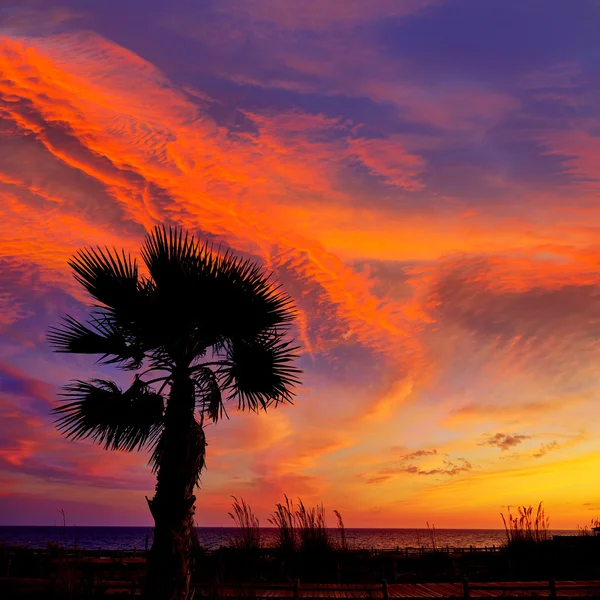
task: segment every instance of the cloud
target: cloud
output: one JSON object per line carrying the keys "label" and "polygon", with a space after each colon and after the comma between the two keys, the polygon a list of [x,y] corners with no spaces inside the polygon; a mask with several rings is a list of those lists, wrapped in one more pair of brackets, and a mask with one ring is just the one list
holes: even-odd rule
{"label": "cloud", "polygon": [[318,30],[324,27],[356,25],[365,21],[378,19],[382,17],[401,17],[416,13],[426,7],[438,2],[438,0],[375,0],[367,5],[359,0],[348,0],[343,2],[335,0],[324,6],[316,0],[309,0],[299,5],[282,6],[277,0],[257,0],[249,3],[238,0],[226,0],[219,5],[218,10],[233,16],[238,16],[242,15],[258,22],[270,22],[282,27],[293,29],[304,28],[310,30]]}
{"label": "cloud", "polygon": [[535,458],[540,458],[544,456],[549,452],[560,449],[560,447],[555,440],[551,442],[546,444],[542,444],[536,452],[532,456]]}
{"label": "cloud", "polygon": [[488,435],[487,439],[478,445],[488,445],[493,446],[505,451],[520,444],[525,440],[530,439],[530,436],[521,434],[508,434],[500,432],[492,435]]}
{"label": "cloud", "polygon": [[422,189],[423,185],[419,178],[420,173],[424,170],[424,160],[416,154],[411,154],[404,148],[405,144],[400,136],[390,137],[385,140],[357,138],[350,141],[350,149],[360,160],[370,172],[382,177],[386,183],[404,189],[412,191]]}
{"label": "cloud", "polygon": [[[406,337],[398,317],[370,295],[369,282],[345,266],[339,258],[326,251],[319,242],[289,229],[286,218],[273,221],[273,211],[283,210],[274,205],[284,195],[324,194],[332,187],[328,177],[320,178],[318,166],[325,156],[334,162],[345,159],[325,142],[315,142],[305,135],[312,127],[322,134],[337,126],[335,122],[307,117],[310,126],[298,129],[298,116],[283,115],[257,121],[261,135],[229,138],[200,112],[200,108],[167,82],[161,74],[139,58],[99,38],[80,35],[39,40],[28,64],[19,42],[4,40],[4,59],[16,82],[4,91],[27,101],[31,107],[26,116],[7,100],[6,109],[23,134],[35,137],[54,159],[100,183],[114,199],[103,212],[115,228],[115,219],[122,222],[113,235],[114,243],[129,248],[142,231],[129,225],[131,220],[147,228],[158,220],[174,221],[195,230],[201,222],[204,230],[240,250],[253,253],[274,263],[279,255],[286,255],[298,278],[307,276],[324,290],[325,297],[340,319],[347,320],[358,340],[382,352],[396,354],[401,345],[391,342],[390,336]],[[64,259],[78,244],[72,242],[58,254],[53,241],[44,239],[47,219],[34,224],[41,230],[36,246],[44,245],[43,252],[32,252],[20,231],[17,239],[11,224],[13,217],[5,221],[15,248],[46,269],[64,271]],[[93,214],[81,215],[81,210],[65,207],[70,231],[86,231],[89,242],[102,237]],[[57,80],[80,88],[80,95],[47,99]],[[52,137],[53,124],[58,119],[67,124],[68,136]],[[22,197],[16,195],[10,213],[24,210]],[[95,52],[100,52],[110,69],[99,69]],[[228,170],[221,168],[217,158],[227,152]],[[257,177],[256,160],[266,169]],[[110,219],[108,210],[122,211]],[[381,323],[372,328],[364,319]],[[24,80],[20,72],[33,74]],[[194,168],[199,161],[203,169]]]}
{"label": "cloud", "polygon": [[57,387],[47,382],[27,375],[17,368],[7,363],[0,361],[0,394],[7,396],[24,396],[38,401],[47,407],[54,404],[57,392]]}
{"label": "cloud", "polygon": [[449,460],[444,460],[442,467],[430,469],[425,469],[412,465],[408,466],[398,471],[412,474],[423,475],[427,476],[436,475],[444,475],[453,476],[471,471],[474,468],[471,462],[463,458],[458,458],[456,462]]}
{"label": "cloud", "polygon": [[[378,473],[372,476],[365,477],[366,484],[376,484],[383,483],[403,474],[425,476],[434,476],[443,475],[452,477],[461,474],[470,472],[474,467],[470,461],[464,458],[459,458],[455,460],[445,459],[442,462],[442,466],[433,468],[424,468],[411,464],[406,465],[402,464],[396,467],[390,467],[381,469]],[[438,454],[434,451],[423,454],[416,453],[416,459],[426,455]],[[413,455],[407,455],[409,458]]]}
{"label": "cloud", "polygon": [[438,453],[436,449],[431,449],[429,450],[424,449],[418,450],[404,455],[399,459],[402,461],[408,461],[427,456],[437,455]]}
{"label": "cloud", "polygon": [[368,485],[374,485],[378,484],[383,483],[392,479],[393,479],[393,475],[389,475],[387,474],[385,475],[378,475],[371,477],[365,478],[365,483]]}
{"label": "cloud", "polygon": [[42,30],[51,33],[61,26],[66,24],[78,18],[82,13],[63,7],[43,8],[38,1],[25,0],[10,6],[11,1],[7,0],[2,9],[3,11],[2,19],[0,30],[3,34],[16,35],[39,34]]}
{"label": "cloud", "polygon": [[470,258],[461,260],[458,256],[453,262],[449,260],[431,289],[430,302],[438,319],[453,322],[481,335],[491,337],[496,335],[507,337],[518,335],[524,338],[555,335],[557,331],[574,332],[600,324],[597,311],[600,301],[600,288],[597,283],[581,284],[561,280],[551,272],[545,272],[545,268],[552,269],[552,263],[540,262],[536,279],[526,281],[530,274],[525,271],[519,279],[519,260],[514,265],[509,257],[495,260]]}

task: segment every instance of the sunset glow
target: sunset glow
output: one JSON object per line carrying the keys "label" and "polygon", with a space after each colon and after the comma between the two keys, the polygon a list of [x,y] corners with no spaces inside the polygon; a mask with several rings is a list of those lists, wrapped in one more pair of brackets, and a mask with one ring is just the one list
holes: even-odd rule
{"label": "sunset glow", "polygon": [[66,261],[79,247],[112,246],[137,254],[145,233],[158,223],[174,224],[263,264],[293,297],[299,313],[294,333],[302,349],[303,384],[294,403],[259,415],[230,413],[231,419],[207,427],[208,455],[196,508],[199,525],[229,525],[230,495],[246,498],[265,525],[272,506],[286,495],[323,505],[341,512],[348,527],[502,527],[499,514],[507,505],[544,503],[553,527],[571,529],[600,515],[600,3],[596,0],[367,0],[221,0],[214,2],[151,0],[145,2],[4,0],[0,6],[0,524],[53,524],[62,508],[71,524],[148,525],[152,521],[144,498],[155,486],[144,454],[107,452],[88,442],[68,442],[54,430],[50,411],[64,382],[108,374],[125,384],[132,375],[95,365],[91,358],[52,354],[44,333],[66,312],[83,319],[91,301],[70,274]]}

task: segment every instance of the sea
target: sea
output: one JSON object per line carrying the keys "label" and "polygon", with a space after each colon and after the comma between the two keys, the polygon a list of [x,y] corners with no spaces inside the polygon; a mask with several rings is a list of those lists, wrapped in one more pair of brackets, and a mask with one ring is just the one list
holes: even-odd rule
{"label": "sea", "polygon": [[[90,550],[100,549],[113,550],[142,550],[152,545],[152,527],[42,526],[0,526],[0,545],[15,545],[31,548],[44,548],[52,544],[60,544],[66,547]],[[388,549],[414,547],[448,546],[458,548],[499,546],[506,542],[505,530],[480,529],[391,529],[346,528],[345,533],[349,547],[368,549]],[[197,529],[200,544],[209,551],[230,544],[239,531],[235,528],[221,527],[201,527]],[[261,533],[261,542],[264,547],[274,546],[276,530],[272,528],[262,528]],[[549,535],[576,535],[576,531],[551,531]],[[341,539],[339,530],[331,529],[330,533],[333,541]]]}

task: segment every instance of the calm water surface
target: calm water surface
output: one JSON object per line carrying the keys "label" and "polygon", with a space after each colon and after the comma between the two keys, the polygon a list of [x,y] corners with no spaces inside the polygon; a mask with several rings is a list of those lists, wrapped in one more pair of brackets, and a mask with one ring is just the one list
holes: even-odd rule
{"label": "calm water surface", "polygon": [[[144,549],[148,538],[148,545],[152,544],[152,527],[146,527],[44,527],[27,527],[5,526],[0,528],[0,544],[14,544],[34,548],[43,548],[50,543],[58,543],[70,547],[74,546],[84,549]],[[426,529],[355,529],[347,528],[346,538],[352,547],[363,548],[383,548],[432,546],[432,534]],[[504,530],[439,529],[435,531],[435,543],[439,546],[467,547],[471,546],[482,547],[503,544],[506,538]],[[214,549],[227,544],[236,534],[236,528],[212,528],[205,527],[197,529],[201,544],[208,549]],[[263,546],[273,546],[275,529],[263,528],[262,533]],[[575,535],[576,531],[557,531],[556,534]],[[339,539],[338,530],[330,530],[334,540]]]}

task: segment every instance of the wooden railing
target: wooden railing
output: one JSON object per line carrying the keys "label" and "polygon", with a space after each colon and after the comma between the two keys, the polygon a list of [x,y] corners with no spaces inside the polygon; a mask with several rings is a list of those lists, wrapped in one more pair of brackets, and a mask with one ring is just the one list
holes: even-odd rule
{"label": "wooden railing", "polygon": [[420,555],[433,553],[456,554],[483,553],[495,553],[502,550],[503,546],[492,545],[483,547],[470,546],[466,547],[444,546],[438,546],[402,547],[398,546],[395,548],[371,548],[370,552],[375,555],[382,554],[398,554],[408,556]]}
{"label": "wooden railing", "polygon": [[205,585],[194,585],[195,596],[216,598],[233,596],[227,592],[238,592],[241,598],[261,597],[266,591],[271,598],[274,592],[284,592],[285,597],[290,597],[296,600],[305,597],[307,593],[312,597],[320,597],[314,595],[320,592],[325,597],[339,598],[348,593],[354,594],[365,594],[367,598],[379,597],[385,600],[389,600],[389,590],[387,581],[383,580],[380,584],[347,584],[343,585],[321,584],[300,584],[300,580],[296,580],[292,583],[287,584],[222,584],[209,586]]}
{"label": "wooden railing", "polygon": [[[387,581],[383,581],[379,584],[346,585],[316,584],[300,585],[300,580],[296,580],[292,583],[276,584],[220,584],[216,585],[192,584],[196,597],[219,598],[260,598],[264,596],[277,597],[276,592],[282,592],[280,597],[287,597],[296,600],[310,595],[325,598],[342,598],[349,592],[351,596],[362,595],[358,597],[390,599]],[[0,594],[4,591],[9,593],[17,589],[23,592],[42,592],[55,591],[63,588],[62,583],[51,579],[0,578]],[[128,594],[132,600],[143,590],[136,578],[129,580],[106,580],[94,581],[89,590],[100,597],[107,592],[123,594]],[[75,587],[85,586],[85,582],[78,580],[73,580],[70,584]]]}
{"label": "wooden railing", "polygon": [[[381,554],[387,554],[420,555],[430,553],[463,554],[472,553],[494,553],[503,550],[503,545],[456,547],[458,546],[401,546],[381,548],[373,547],[353,547],[344,551],[350,553],[366,551],[376,555]],[[54,554],[66,558],[116,558],[120,559],[143,558],[147,556],[147,551],[143,549],[117,550],[100,548],[95,549],[69,548],[62,548],[59,553],[53,550],[41,549],[30,549],[33,554],[50,555]],[[251,552],[268,555],[276,552],[276,548],[258,548]]]}
{"label": "wooden railing", "polygon": [[537,582],[517,582],[495,583],[490,584],[482,583],[471,583],[467,578],[463,578],[463,596],[465,600],[470,599],[472,591],[502,591],[502,596],[509,597],[511,592],[524,592],[531,591],[548,592],[548,598],[556,599],[558,594],[557,590],[569,591],[570,590],[584,590],[588,591],[596,590],[596,594],[586,594],[587,597],[600,597],[600,581],[574,582],[557,582],[553,579],[543,583]]}
{"label": "wooden railing", "polygon": [[[229,599],[291,598],[298,600],[305,598],[379,598],[389,600],[390,596],[407,600],[414,598],[451,598],[468,600],[487,595],[505,598],[514,598],[528,592],[535,592],[529,597],[570,598],[577,596],[589,598],[600,598],[600,581],[567,581],[557,582],[552,579],[546,582],[471,583],[468,579],[464,579],[462,584],[401,584],[389,585],[385,579],[379,584],[342,585],[330,584],[301,584],[297,579],[293,583],[277,584],[224,584],[214,585],[197,583],[192,585],[196,598]],[[8,578],[0,578],[0,595],[17,590],[21,593],[31,592],[56,591],[64,588],[64,582],[46,579]],[[135,579],[117,581],[109,580],[95,581],[90,589],[101,596],[107,592],[118,592],[127,594],[133,600],[141,593],[141,584]],[[70,589],[83,589],[85,582],[78,580],[72,580]],[[585,590],[586,594],[572,594],[568,592]]]}

